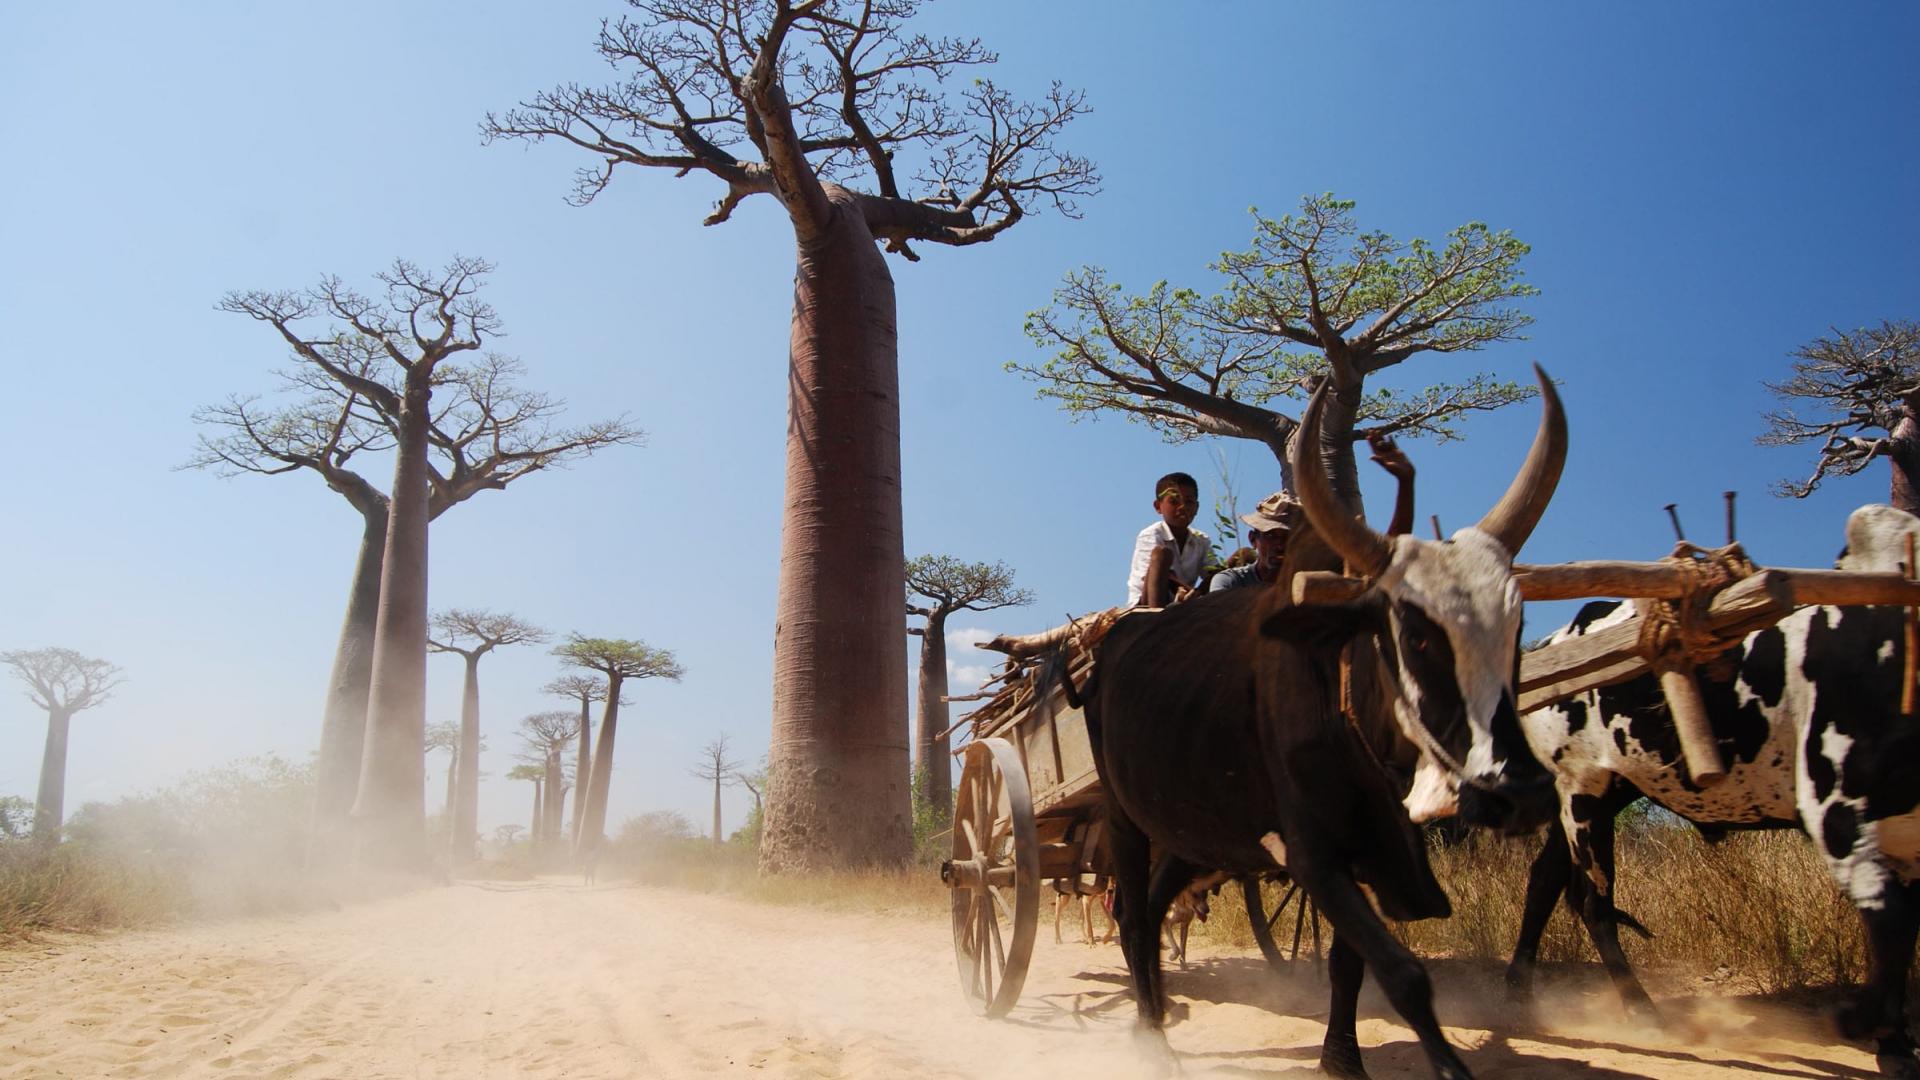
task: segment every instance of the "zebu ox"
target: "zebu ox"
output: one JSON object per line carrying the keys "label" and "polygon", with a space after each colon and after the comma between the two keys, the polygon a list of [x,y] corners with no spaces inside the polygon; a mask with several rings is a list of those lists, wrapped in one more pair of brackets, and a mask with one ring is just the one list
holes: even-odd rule
{"label": "zebu ox", "polygon": [[[1364,1077],[1353,1024],[1364,968],[1371,968],[1442,1078],[1470,1077],[1434,1019],[1429,978],[1420,962],[1392,936],[1359,886],[1367,885],[1385,913],[1398,920],[1446,916],[1450,910],[1413,823],[1459,811],[1468,820],[1515,829],[1537,827],[1552,811],[1552,787],[1520,736],[1513,689],[1522,610],[1511,561],[1547,506],[1566,455],[1565,419],[1556,393],[1541,373],[1544,415],[1530,455],[1503,498],[1480,524],[1444,543],[1378,535],[1343,509],[1331,492],[1320,457],[1321,394],[1316,396],[1294,441],[1293,471],[1311,531],[1292,540],[1286,562],[1297,571],[1317,547],[1333,566],[1342,558],[1371,581],[1363,596],[1348,603],[1293,606],[1286,578],[1269,589],[1244,589],[1122,618],[1100,645],[1097,669],[1084,694],[1088,727],[1105,795],[1123,947],[1138,1008],[1137,1031],[1167,1055],[1158,932],[1169,903],[1202,869],[1253,875],[1281,863],[1335,928],[1330,964],[1332,1003],[1320,1066],[1336,1076]],[[1396,738],[1419,749],[1412,794],[1381,762]],[[1341,713],[1340,653],[1351,644],[1353,724]],[[1149,843],[1159,863],[1149,882]]]}
{"label": "zebu ox", "polygon": [[[1801,610],[1773,627],[1750,635],[1731,654],[1733,678],[1700,681],[1709,717],[1728,771],[1723,782],[1702,790],[1688,772],[1660,687],[1650,675],[1529,713],[1521,722],[1535,754],[1552,771],[1562,805],[1529,879],[1521,932],[1506,979],[1518,997],[1529,993],[1540,936],[1561,893],[1584,924],[1627,1008],[1651,1016],[1651,1003],[1619,947],[1618,925],[1647,932],[1613,905],[1615,814],[1643,796],[1705,827],[1802,827],[1818,845],[1837,883],[1861,912],[1870,951],[1868,980],[1858,998],[1839,1009],[1839,1027],[1848,1038],[1873,1038],[1882,1075],[1920,1080],[1920,1062],[1904,1016],[1906,984],[1920,918],[1920,720],[1898,714],[1904,668],[1903,609],[1818,607]],[[1920,531],[1920,520],[1887,506],[1868,506],[1850,516],[1842,569],[1900,570],[1906,534]],[[1597,630],[1629,617],[1625,604],[1591,603],[1553,641]]]}

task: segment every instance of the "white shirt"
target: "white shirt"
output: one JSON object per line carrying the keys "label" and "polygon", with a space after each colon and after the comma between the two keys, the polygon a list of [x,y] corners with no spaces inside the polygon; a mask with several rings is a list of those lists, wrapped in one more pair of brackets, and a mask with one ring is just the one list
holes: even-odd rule
{"label": "white shirt", "polygon": [[1208,534],[1189,526],[1186,543],[1182,545],[1175,541],[1170,529],[1163,520],[1157,520],[1141,531],[1136,539],[1128,583],[1128,605],[1138,605],[1144,596],[1148,566],[1155,548],[1166,547],[1172,552],[1171,567],[1173,574],[1189,584],[1198,584],[1204,558],[1210,547]]}

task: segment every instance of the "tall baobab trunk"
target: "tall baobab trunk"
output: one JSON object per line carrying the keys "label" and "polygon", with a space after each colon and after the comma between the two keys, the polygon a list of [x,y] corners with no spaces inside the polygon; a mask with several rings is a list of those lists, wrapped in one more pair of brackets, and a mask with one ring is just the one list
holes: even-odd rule
{"label": "tall baobab trunk", "polygon": [[919,662],[916,745],[916,771],[922,780],[921,796],[928,806],[937,808],[943,818],[950,815],[952,799],[951,762],[948,737],[943,734],[949,725],[949,712],[945,697],[948,692],[944,630],[946,612],[936,607],[928,612],[922,632]]}
{"label": "tall baobab trunk", "polygon": [[604,839],[608,792],[610,783],[622,681],[621,676],[611,675],[609,683],[597,750],[592,757],[590,782],[584,784],[576,801],[585,805],[575,853],[588,858],[601,846]]}
{"label": "tall baobab trunk", "polygon": [[478,667],[481,653],[464,654],[465,678],[463,689],[460,737],[454,754],[456,758],[454,796],[450,814],[450,855],[454,865],[472,862],[476,857],[478,787],[479,715]]}
{"label": "tall baobab trunk", "polygon": [[64,820],[64,790],[71,716],[66,710],[49,708],[47,734],[36,800],[33,836],[36,841],[51,844],[59,843]]}
{"label": "tall baobab trunk", "polygon": [[428,442],[430,369],[423,359],[409,371],[397,426],[395,476],[390,495],[390,520],[386,535],[370,685],[368,717],[359,786],[353,812],[363,857],[404,869],[418,869],[424,857],[424,782],[425,677],[428,624]]}
{"label": "tall baobab trunk", "polygon": [[1891,475],[1889,501],[1895,507],[1909,513],[1920,514],[1920,418],[1916,418],[1916,404],[1907,401],[1902,407],[1902,416],[1890,433],[1887,452]]}
{"label": "tall baobab trunk", "polygon": [[334,838],[345,829],[355,798],[361,772],[383,558],[389,516],[383,503],[362,508],[363,530],[346,609],[328,685],[315,777],[314,823],[316,832]]}
{"label": "tall baobab trunk", "polygon": [[894,283],[852,192],[827,184],[832,217],[815,235],[800,232],[790,346],[787,465],[772,686],[773,704],[766,821],[760,864],[771,871],[805,871],[851,864],[902,862],[910,853],[905,667],[897,345]]}
{"label": "tall baobab trunk", "polygon": [[449,755],[448,769],[446,779],[445,800],[443,806],[443,814],[450,828],[453,818],[453,812],[456,794],[456,787],[458,772],[458,752],[456,747]]}
{"label": "tall baobab trunk", "polygon": [[584,816],[583,808],[592,770],[592,738],[589,703],[584,697],[581,702],[581,713],[578,740],[578,752],[576,764],[574,802],[569,831],[568,843],[571,850],[578,850]]}
{"label": "tall baobab trunk", "polygon": [[544,833],[543,842],[557,842],[560,837],[564,809],[565,787],[559,748],[552,748],[545,756],[545,798],[543,815]]}
{"label": "tall baobab trunk", "polygon": [[534,851],[539,851],[542,847],[544,824],[543,814],[544,782],[536,778],[534,782],[534,797],[529,832],[530,845]]}
{"label": "tall baobab trunk", "polygon": [[716,846],[722,843],[721,800],[722,779],[717,775],[714,781],[712,828],[712,840]]}

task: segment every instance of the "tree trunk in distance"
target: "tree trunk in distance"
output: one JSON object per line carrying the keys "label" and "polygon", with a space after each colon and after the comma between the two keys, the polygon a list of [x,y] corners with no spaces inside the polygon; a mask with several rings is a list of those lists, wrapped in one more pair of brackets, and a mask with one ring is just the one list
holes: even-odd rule
{"label": "tree trunk in distance", "polygon": [[905,644],[896,319],[893,281],[851,192],[827,184],[834,215],[822,235],[799,244],[790,345],[787,465],[773,671],[771,739],[761,868],[769,872],[809,871],[865,864],[902,864],[911,852]]}
{"label": "tree trunk in distance", "polygon": [[570,850],[578,850],[583,818],[583,808],[592,769],[592,738],[589,702],[583,698],[581,702],[581,710],[573,810],[571,818],[568,841]]}
{"label": "tree trunk in distance", "polygon": [[53,845],[59,842],[64,821],[64,789],[70,727],[70,714],[60,709],[49,710],[47,734],[37,792],[33,838],[39,842]]}
{"label": "tree trunk in distance", "polygon": [[529,830],[530,847],[537,852],[541,847],[543,825],[543,808],[544,784],[537,779],[534,783],[534,799]]}
{"label": "tree trunk in distance", "polygon": [[452,824],[458,769],[458,751],[456,747],[450,754],[446,782],[445,800],[443,806],[443,814],[450,829]]}
{"label": "tree trunk in distance", "polygon": [[424,784],[425,677],[428,624],[428,387],[410,377],[401,412],[374,645],[367,726],[359,785],[353,813],[361,858],[393,868],[418,871],[424,864]]}
{"label": "tree trunk in distance", "polygon": [[460,736],[456,752],[457,757],[454,807],[450,819],[450,864],[457,867],[476,859],[478,784],[478,763],[480,739],[477,672],[480,653],[462,655],[466,663],[463,689]]}
{"label": "tree trunk in distance", "polygon": [[591,762],[591,780],[584,795],[577,797],[586,803],[578,845],[578,853],[588,857],[598,850],[604,840],[608,790],[610,782],[621,686],[622,679],[610,676],[598,747]]}
{"label": "tree trunk in distance", "polygon": [[1895,507],[1908,513],[1920,514],[1920,420],[1916,419],[1914,408],[1910,405],[1903,408],[1903,415],[1890,434],[1888,455],[1891,473],[1889,502]]}
{"label": "tree trunk in distance", "polygon": [[713,843],[717,846],[722,842],[721,829],[721,779],[717,775],[714,781],[713,814],[712,827]]}
{"label": "tree trunk in distance", "polygon": [[317,841],[331,847],[343,839],[360,779],[371,678],[373,649],[388,519],[385,506],[362,510],[363,528],[345,615],[328,684],[319,749],[315,770],[314,827]]}
{"label": "tree trunk in distance", "polygon": [[555,747],[547,752],[544,759],[545,785],[545,797],[543,815],[544,832],[543,841],[551,843],[559,840],[563,816],[565,792],[563,785],[563,775],[559,750]]}
{"label": "tree trunk in distance", "polygon": [[928,806],[938,808],[943,819],[950,816],[952,798],[951,779],[951,758],[948,752],[949,739],[942,734],[949,725],[949,706],[943,699],[949,691],[944,634],[945,611],[936,606],[928,615],[922,635],[919,665],[916,752],[917,772],[923,785],[921,795]]}

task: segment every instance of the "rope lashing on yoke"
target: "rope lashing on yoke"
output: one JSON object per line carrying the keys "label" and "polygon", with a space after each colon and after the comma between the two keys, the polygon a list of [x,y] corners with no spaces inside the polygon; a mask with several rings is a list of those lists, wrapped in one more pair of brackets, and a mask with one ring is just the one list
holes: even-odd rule
{"label": "rope lashing on yoke", "polygon": [[1758,568],[1737,542],[1709,550],[1682,540],[1664,561],[1680,571],[1680,596],[1673,599],[1638,599],[1634,604],[1640,620],[1639,649],[1660,681],[1679,740],[1684,759],[1696,785],[1707,788],[1725,778],[1726,767],[1712,730],[1695,676],[1695,668],[1704,668],[1708,678],[1722,682],[1733,676],[1733,662],[1728,653],[1739,640],[1712,631],[1707,611],[1714,596],[1730,585],[1754,574]]}
{"label": "rope lashing on yoke", "polygon": [[[1708,550],[1682,540],[1664,561],[1680,570],[1680,597],[1673,599],[1642,599],[1635,602],[1640,618],[1639,650],[1653,667],[1715,666],[1717,661],[1729,667],[1725,654],[1741,639],[1722,636],[1712,630],[1707,610],[1717,592],[1757,572],[1758,568],[1738,543]],[[1710,670],[1709,677],[1718,680],[1731,676],[1730,669]]]}

